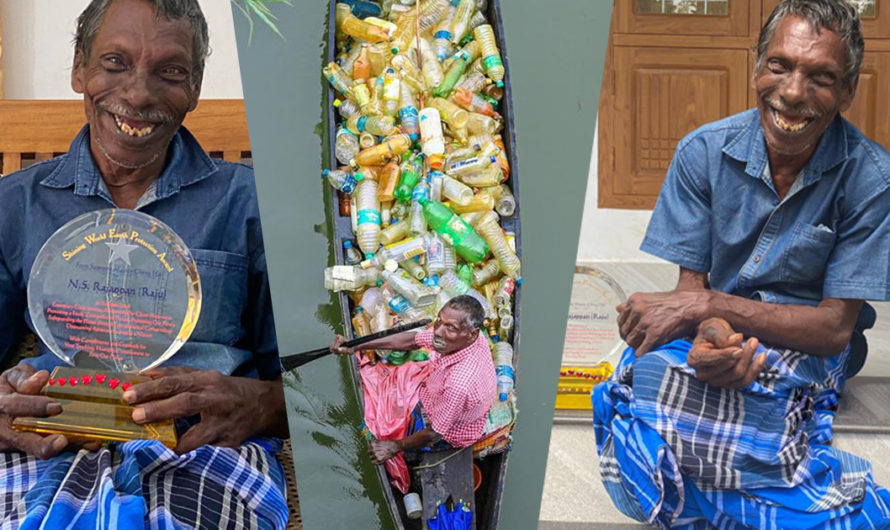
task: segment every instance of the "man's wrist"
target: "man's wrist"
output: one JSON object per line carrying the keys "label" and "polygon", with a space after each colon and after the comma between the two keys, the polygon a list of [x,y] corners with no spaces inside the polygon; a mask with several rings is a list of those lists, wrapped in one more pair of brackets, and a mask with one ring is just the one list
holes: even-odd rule
{"label": "man's wrist", "polygon": [[695,301],[691,307],[691,320],[689,328],[691,332],[695,331],[700,323],[713,316],[711,313],[712,304],[714,297],[714,292],[708,289],[695,291]]}
{"label": "man's wrist", "polygon": [[272,381],[258,381],[261,385],[259,395],[257,402],[260,406],[260,411],[257,433],[282,438],[287,438],[289,433],[287,427],[287,418],[286,407],[284,403],[283,390],[281,380],[274,380]]}

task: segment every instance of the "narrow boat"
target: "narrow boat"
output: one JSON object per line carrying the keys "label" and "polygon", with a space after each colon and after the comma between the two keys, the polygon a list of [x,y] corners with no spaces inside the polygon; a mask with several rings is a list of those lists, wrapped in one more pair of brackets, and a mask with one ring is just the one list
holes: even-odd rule
{"label": "narrow boat", "polygon": [[[500,6],[498,0],[489,0],[484,12],[488,23],[492,26],[505,70],[503,93],[499,106],[499,113],[503,119],[503,129],[501,133],[510,168],[509,179],[505,182],[510,188],[516,201],[516,208],[512,216],[500,218],[500,224],[505,232],[514,234],[515,253],[521,258],[521,233],[519,199],[519,167],[515,150],[514,115],[507,48],[504,38]],[[474,446],[474,462],[481,475],[481,482],[475,492],[473,527],[480,529],[497,529],[503,489],[509,454],[509,444],[498,447],[486,447],[486,439]],[[331,188],[330,200],[327,205],[333,224],[332,244],[336,265],[345,264],[345,257],[342,243],[346,240],[355,240],[350,215],[342,215],[339,207],[338,192]],[[397,528],[413,530],[422,528],[421,520],[408,518],[401,493],[392,487],[384,466],[376,466],[377,474]],[[336,164],[335,151],[335,140],[338,118],[334,104],[335,90],[327,86],[328,95],[326,108],[327,128],[330,168]],[[513,298],[513,357],[514,373],[517,373],[521,339],[521,316],[520,312],[522,293],[521,282],[517,282]],[[352,326],[352,315],[355,304],[345,292],[339,292],[339,299],[345,334],[349,339],[356,336]],[[326,62],[336,61],[335,22],[336,3],[332,0],[329,16],[329,36]],[[358,363],[353,357],[351,363],[352,376],[361,405],[364,410]],[[517,396],[518,388],[514,387],[514,392]]]}

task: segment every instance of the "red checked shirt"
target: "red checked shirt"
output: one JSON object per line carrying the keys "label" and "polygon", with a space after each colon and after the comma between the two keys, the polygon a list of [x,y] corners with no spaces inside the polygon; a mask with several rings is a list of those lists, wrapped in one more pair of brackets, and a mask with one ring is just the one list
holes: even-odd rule
{"label": "red checked shirt", "polygon": [[432,425],[432,429],[454,447],[466,447],[478,441],[482,436],[487,414],[495,399],[497,379],[489,343],[484,334],[480,332],[476,341],[467,347],[449,355],[440,355],[433,347],[433,329],[429,328],[415,334],[415,341],[418,346],[432,350],[429,375],[422,384],[419,393],[421,404]]}

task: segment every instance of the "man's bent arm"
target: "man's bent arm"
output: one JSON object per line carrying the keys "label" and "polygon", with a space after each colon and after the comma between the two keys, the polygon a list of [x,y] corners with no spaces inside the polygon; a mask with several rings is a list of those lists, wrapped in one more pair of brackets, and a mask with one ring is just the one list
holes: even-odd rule
{"label": "man's bent arm", "polygon": [[[818,356],[831,356],[839,353],[849,343],[863,300],[825,298],[816,306],[766,303],[711,290],[700,290],[700,307],[695,311],[701,317],[699,321],[714,317],[722,318],[728,321],[734,329],[748,336],[756,337],[765,343],[789,348]],[[681,268],[678,290],[683,286],[707,285],[707,274]]]}
{"label": "man's bent arm", "polygon": [[420,348],[415,339],[417,334],[412,330],[372,340],[353,348],[345,348],[341,346],[343,339],[339,336],[330,346],[331,351],[340,354],[348,354],[354,351],[379,349],[384,350],[405,351]]}

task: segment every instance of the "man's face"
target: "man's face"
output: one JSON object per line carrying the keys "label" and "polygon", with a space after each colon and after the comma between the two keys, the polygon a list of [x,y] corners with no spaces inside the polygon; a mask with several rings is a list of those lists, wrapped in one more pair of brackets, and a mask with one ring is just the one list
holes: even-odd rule
{"label": "man's face", "polygon": [[815,33],[808,22],[802,18],[789,16],[779,22],[752,82],[757,94],[762,126],[770,152],[785,155],[797,155],[811,153],[823,133],[838,112],[846,110],[851,104],[856,86],[849,86],[842,81],[846,62],[844,45],[838,34],[823,27],[820,34]]}
{"label": "man's face", "polygon": [[436,351],[443,355],[451,354],[467,347],[476,340],[479,330],[474,329],[467,325],[467,316],[464,311],[455,309],[445,305],[439,313],[434,325],[434,339],[433,344]]}
{"label": "man's face", "polygon": [[[187,113],[195,108],[198,99],[200,80],[193,79],[193,31],[187,19],[167,20],[158,17],[153,6],[143,0],[114,0],[107,10],[92,44],[89,58],[85,64],[79,54],[75,56],[72,74],[72,89],[84,95],[86,117],[90,125],[91,145],[100,167],[137,169],[157,163],[163,164],[167,147]],[[103,155],[98,157],[97,148]]]}

